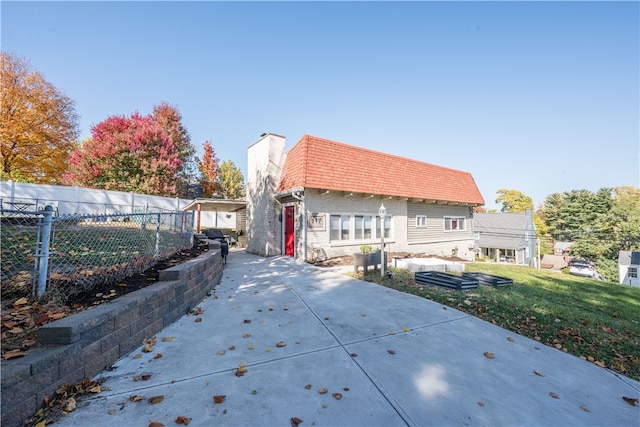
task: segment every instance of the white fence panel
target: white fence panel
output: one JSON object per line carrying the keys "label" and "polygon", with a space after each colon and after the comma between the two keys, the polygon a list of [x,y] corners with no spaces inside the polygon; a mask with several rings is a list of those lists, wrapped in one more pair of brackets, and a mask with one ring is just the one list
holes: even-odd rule
{"label": "white fence panel", "polygon": [[[172,198],[127,192],[93,189],[75,186],[64,186],[40,184],[20,183],[10,181],[0,181],[0,197],[3,209],[15,209],[10,205],[20,202],[29,203],[27,210],[33,210],[42,209],[48,203],[52,202],[57,203],[57,215],[89,214],[98,215],[141,213],[147,209],[151,212],[180,210],[192,201],[190,199]],[[235,212],[230,217],[223,212],[201,212],[201,227],[235,228]]]}

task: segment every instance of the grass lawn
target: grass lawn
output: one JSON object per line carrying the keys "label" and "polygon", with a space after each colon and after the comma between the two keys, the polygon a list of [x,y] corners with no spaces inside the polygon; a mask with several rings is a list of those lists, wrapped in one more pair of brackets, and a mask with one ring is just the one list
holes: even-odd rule
{"label": "grass lawn", "polygon": [[351,274],[355,277],[429,299],[475,316],[517,333],[521,334],[632,378],[640,381],[640,289],[608,282],[603,282],[550,271],[526,267],[479,263],[470,263],[466,265],[466,272],[482,272],[511,278],[515,284],[503,287],[480,286],[468,292],[452,291],[433,286],[415,285],[414,274],[404,270],[392,269],[393,279],[381,279],[379,274]]}

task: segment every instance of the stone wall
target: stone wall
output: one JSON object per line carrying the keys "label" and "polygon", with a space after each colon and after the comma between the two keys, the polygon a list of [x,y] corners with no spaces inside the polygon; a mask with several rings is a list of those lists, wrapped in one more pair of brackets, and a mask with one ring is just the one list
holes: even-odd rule
{"label": "stone wall", "polygon": [[122,296],[113,301],[67,317],[40,327],[38,331],[38,346],[31,350],[26,357],[1,362],[1,375],[2,427],[19,427],[42,406],[45,396],[52,396],[62,384],[75,384],[86,378],[92,378],[106,368],[138,347],[144,338],[150,338],[181,317],[201,302],[221,280],[224,266],[218,243],[210,244],[210,250],[199,257],[160,272],[160,281],[153,285]]}

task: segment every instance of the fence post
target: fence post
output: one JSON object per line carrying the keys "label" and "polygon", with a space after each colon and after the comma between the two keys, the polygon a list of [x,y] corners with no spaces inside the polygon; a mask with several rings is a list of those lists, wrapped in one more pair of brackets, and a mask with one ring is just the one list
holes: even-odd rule
{"label": "fence post", "polygon": [[155,242],[155,256],[156,260],[159,256],[160,252],[160,229],[161,215],[159,212],[157,215],[156,241]]}
{"label": "fence post", "polygon": [[[43,229],[41,236],[41,241],[36,243],[36,250],[37,255],[39,252],[38,269],[38,285],[36,291],[36,298],[40,298],[45,291],[48,273],[48,268],[49,252],[51,233],[52,224],[53,206],[47,205],[44,210]],[[40,247],[40,252],[37,251],[37,247]]]}

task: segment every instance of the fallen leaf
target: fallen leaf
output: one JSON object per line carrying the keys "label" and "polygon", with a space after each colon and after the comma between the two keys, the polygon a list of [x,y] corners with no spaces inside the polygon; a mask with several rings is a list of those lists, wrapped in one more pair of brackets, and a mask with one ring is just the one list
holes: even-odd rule
{"label": "fallen leaf", "polygon": [[408,332],[410,330],[406,327],[402,327],[402,331],[404,332]]}
{"label": "fallen leaf", "polygon": [[160,422],[150,422],[149,426],[147,427],[164,427],[164,424]]}
{"label": "fallen leaf", "polygon": [[598,366],[605,368],[606,366],[605,362],[601,361],[595,361],[594,363]]}
{"label": "fallen leaf", "polygon": [[396,354],[395,350],[391,349],[388,349],[387,351],[388,353],[394,355],[392,354]]}
{"label": "fallen leaf", "polygon": [[8,360],[21,357],[26,356],[28,353],[17,350],[13,350],[13,351],[8,352],[3,355],[3,360]]}
{"label": "fallen leaf", "polygon": [[143,396],[137,395],[133,395],[129,397],[129,400],[133,402],[138,402],[142,400],[143,400]]}
{"label": "fallen leaf", "polygon": [[169,342],[173,340],[173,339],[177,337],[173,336],[170,336],[168,337],[164,337],[162,338],[162,342]]}
{"label": "fallen leaf", "polygon": [[333,396],[336,400],[340,400],[342,398],[342,394],[340,393],[332,393],[332,398]]}
{"label": "fallen leaf", "polygon": [[513,342],[516,340],[512,337],[508,337],[507,340],[511,342]]}
{"label": "fallen leaf", "polygon": [[190,423],[191,419],[183,416],[178,416],[175,421],[176,424],[183,425],[187,425]]}
{"label": "fallen leaf", "polygon": [[252,336],[252,335],[248,333],[245,333],[241,336],[244,338],[248,338]]}
{"label": "fallen leaf", "polygon": [[158,395],[160,396],[156,396],[149,398],[148,402],[149,401],[152,404],[156,404],[162,402],[164,398],[162,395]]}
{"label": "fallen leaf", "polygon": [[19,306],[28,304],[28,299],[24,297],[22,297],[15,301],[13,305],[15,306],[13,307],[19,307]]}
{"label": "fallen leaf", "polygon": [[71,397],[66,402],[64,409],[67,412],[71,412],[75,410],[77,405],[75,399]]}
{"label": "fallen leaf", "polygon": [[227,352],[224,350],[220,350],[216,353],[219,355],[223,355]]}
{"label": "fallen leaf", "polygon": [[357,353],[351,353],[351,357],[357,357]]}
{"label": "fallen leaf", "polygon": [[116,411],[114,409],[110,409],[108,412],[109,415],[113,415]]}
{"label": "fallen leaf", "polygon": [[484,356],[489,359],[495,359],[495,357],[494,353],[490,352],[484,352]]}
{"label": "fallen leaf", "polygon": [[249,350],[251,350],[255,349],[255,345],[254,344],[250,344],[248,347]]}
{"label": "fallen leaf", "polygon": [[195,319],[196,324],[197,323],[198,323],[202,322],[202,318],[198,317]]}
{"label": "fallen leaf", "polygon": [[319,394],[325,394],[329,391],[325,388],[321,388],[318,390]]}
{"label": "fallen leaf", "polygon": [[550,392],[549,395],[550,396],[555,399],[559,399],[559,395],[553,392]]}
{"label": "fallen leaf", "polygon": [[99,393],[103,391],[102,387],[99,385],[96,386],[91,388],[90,387],[87,391],[91,393]]}
{"label": "fallen leaf", "polygon": [[311,384],[307,384],[305,387],[305,389],[311,389],[312,385]]}
{"label": "fallen leaf", "polygon": [[478,405],[481,407],[484,407],[485,406],[484,402],[480,401],[478,401]]}
{"label": "fallen leaf", "polygon": [[631,398],[623,396],[622,398],[629,404],[633,406],[635,406],[639,401],[639,399],[635,398]]}
{"label": "fallen leaf", "polygon": [[228,349],[232,351],[236,349],[236,347],[232,345],[232,347],[231,345]]}
{"label": "fallen leaf", "polygon": [[583,411],[587,412],[591,412],[589,408],[588,407],[584,405],[580,405],[580,407]]}
{"label": "fallen leaf", "polygon": [[158,359],[163,357],[163,354],[159,353],[157,354],[152,358],[154,359]]}
{"label": "fallen leaf", "polygon": [[279,347],[285,347],[287,344],[283,341],[281,341],[277,343],[276,346]]}
{"label": "fallen leaf", "polygon": [[134,359],[138,359],[142,357],[142,354],[137,354],[132,357]]}
{"label": "fallen leaf", "polygon": [[153,346],[151,344],[147,343],[146,345],[145,343],[142,349],[142,352],[147,352],[145,353],[153,352]]}
{"label": "fallen leaf", "polygon": [[242,322],[246,324],[247,324],[251,323],[251,319],[246,319]]}
{"label": "fallen leaf", "polygon": [[226,396],[227,395],[217,395],[213,397],[214,403],[218,404],[222,403],[225,400]]}
{"label": "fallen leaf", "polygon": [[298,427],[299,424],[303,422],[303,420],[297,417],[293,417],[290,419],[291,425],[293,427]]}
{"label": "fallen leaf", "polygon": [[539,376],[542,377],[546,376],[544,374],[544,373],[541,372],[537,370],[532,371],[535,372],[533,373]]}

